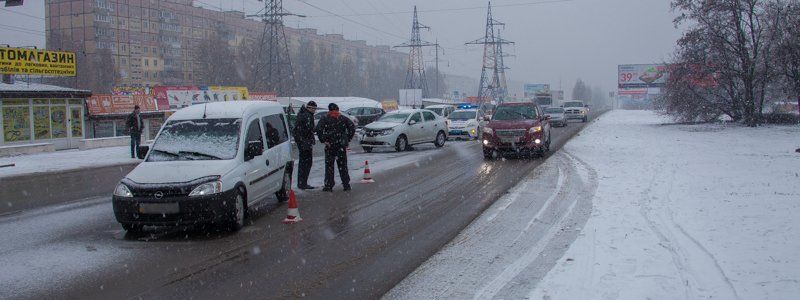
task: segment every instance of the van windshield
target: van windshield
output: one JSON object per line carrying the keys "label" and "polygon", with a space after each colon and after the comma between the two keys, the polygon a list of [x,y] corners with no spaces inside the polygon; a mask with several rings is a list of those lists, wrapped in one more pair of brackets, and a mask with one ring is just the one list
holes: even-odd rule
{"label": "van windshield", "polygon": [[235,158],[238,150],[241,119],[201,119],[199,120],[177,120],[166,123],[154,143],[147,160],[148,162],[186,160],[229,160]]}

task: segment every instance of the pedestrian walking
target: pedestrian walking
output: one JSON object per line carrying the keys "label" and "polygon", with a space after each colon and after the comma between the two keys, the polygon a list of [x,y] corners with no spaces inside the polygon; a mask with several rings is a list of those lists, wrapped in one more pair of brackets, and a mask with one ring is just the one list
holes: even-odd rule
{"label": "pedestrian walking", "polygon": [[130,135],[131,139],[131,158],[137,158],[138,156],[139,147],[141,140],[141,136],[143,128],[143,122],[140,115],[140,106],[136,105],[133,112],[129,114],[127,118],[126,127]]}
{"label": "pedestrian walking", "polygon": [[335,184],[334,177],[334,163],[336,163],[344,190],[347,191],[351,190],[349,172],[347,164],[347,148],[355,133],[355,126],[349,118],[342,116],[337,105],[332,103],[328,106],[329,112],[320,119],[315,129],[320,141],[325,145],[325,178],[323,191],[331,191]]}
{"label": "pedestrian walking", "polygon": [[302,107],[297,115],[293,131],[293,136],[299,153],[298,174],[298,188],[304,190],[313,189],[317,188],[308,184],[308,179],[313,162],[313,146],[315,145],[314,114],[317,108],[317,104],[313,101],[310,101]]}

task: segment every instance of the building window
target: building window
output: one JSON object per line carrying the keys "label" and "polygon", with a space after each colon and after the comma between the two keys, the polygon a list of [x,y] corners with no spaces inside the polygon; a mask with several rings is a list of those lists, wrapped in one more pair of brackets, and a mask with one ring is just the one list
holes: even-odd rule
{"label": "building window", "polygon": [[153,61],[153,66],[157,67],[158,65],[158,61],[159,60],[155,59]]}
{"label": "building window", "polygon": [[7,100],[3,100],[4,104],[2,109],[3,121],[4,125],[3,129],[4,139],[5,142],[10,142],[29,141],[31,138],[30,111],[30,107],[27,100],[19,100],[19,104],[24,104],[24,106],[10,106],[9,104],[14,102]]}
{"label": "building window", "polygon": [[144,59],[144,66],[149,66],[149,60],[148,59]]}

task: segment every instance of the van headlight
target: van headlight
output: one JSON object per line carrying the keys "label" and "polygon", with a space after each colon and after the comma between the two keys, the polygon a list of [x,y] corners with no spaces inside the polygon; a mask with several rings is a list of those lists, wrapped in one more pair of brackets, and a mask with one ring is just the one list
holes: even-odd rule
{"label": "van headlight", "polygon": [[535,126],[531,128],[530,131],[531,134],[542,132],[542,126]]}
{"label": "van headlight", "polygon": [[484,133],[492,135],[493,133],[493,129],[488,127],[484,127],[483,130]]}
{"label": "van headlight", "polygon": [[220,193],[222,190],[220,181],[215,181],[211,182],[205,183],[194,188],[189,195],[190,197],[197,196],[205,196]]}
{"label": "van headlight", "polygon": [[127,186],[121,183],[115,188],[113,195],[115,196],[128,198],[133,197],[133,196],[131,192]]}

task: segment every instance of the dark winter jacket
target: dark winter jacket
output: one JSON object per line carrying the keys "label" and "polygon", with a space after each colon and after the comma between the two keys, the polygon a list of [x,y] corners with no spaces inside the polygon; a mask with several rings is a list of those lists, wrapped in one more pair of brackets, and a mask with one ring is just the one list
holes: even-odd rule
{"label": "dark winter jacket", "polygon": [[300,110],[297,115],[295,125],[293,131],[293,137],[298,147],[303,146],[311,146],[315,144],[315,140],[314,133],[315,130],[314,125],[314,117],[312,113],[303,106]]}
{"label": "dark winter jacket", "polygon": [[[137,119],[137,116],[133,113],[132,113],[128,115],[126,123],[126,128],[129,133],[129,134],[134,135],[142,135],[141,134],[143,130],[143,122],[141,119],[141,114]],[[138,118],[138,123],[137,121]]]}
{"label": "dark winter jacket", "polygon": [[332,147],[345,148],[348,146],[355,134],[355,126],[350,119],[342,115],[337,111],[331,111],[320,119],[315,130],[319,138],[322,143],[330,143]]}

